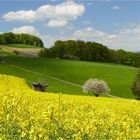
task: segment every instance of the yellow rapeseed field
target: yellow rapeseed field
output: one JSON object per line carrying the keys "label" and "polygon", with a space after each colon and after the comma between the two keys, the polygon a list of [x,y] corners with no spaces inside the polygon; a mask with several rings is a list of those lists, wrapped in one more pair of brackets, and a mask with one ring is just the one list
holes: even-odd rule
{"label": "yellow rapeseed field", "polygon": [[10,140],[46,140],[50,139],[67,140],[65,139],[74,140],[82,140],[105,139],[119,140],[132,139],[140,139],[140,102],[135,100],[126,100],[106,98],[101,97],[99,98],[87,96],[79,96],[65,95],[60,93],[56,94],[52,93],[44,93],[36,92],[32,90],[28,87],[23,79],[17,78],[12,76],[0,75],[0,139],[3,140],[7,139]]}

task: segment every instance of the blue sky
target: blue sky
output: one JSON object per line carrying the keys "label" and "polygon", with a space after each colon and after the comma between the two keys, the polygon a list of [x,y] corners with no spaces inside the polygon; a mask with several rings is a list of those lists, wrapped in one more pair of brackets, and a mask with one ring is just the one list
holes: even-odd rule
{"label": "blue sky", "polygon": [[52,46],[55,40],[60,39],[64,40],[71,39],[78,39],[88,41],[94,41],[102,43],[110,48],[116,49],[120,49],[120,48],[131,51],[140,51],[140,1],[131,0],[127,1],[127,0],[123,1],[117,0],[104,0],[100,1],[90,0],[91,1],[85,0],[50,0],[46,1],[32,0],[24,0],[26,1],[19,0],[13,1],[15,0],[0,1],[0,33],[6,32],[23,33],[27,33],[37,35],[43,39],[46,48]]}

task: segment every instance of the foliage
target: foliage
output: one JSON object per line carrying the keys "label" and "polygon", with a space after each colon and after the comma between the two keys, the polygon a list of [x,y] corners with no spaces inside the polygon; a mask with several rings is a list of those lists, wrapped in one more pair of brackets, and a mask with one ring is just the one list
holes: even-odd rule
{"label": "foliage", "polygon": [[97,98],[100,94],[104,93],[102,94],[107,94],[111,91],[110,90],[106,82],[102,80],[94,79],[90,79],[86,81],[82,88],[83,88],[83,92],[87,93],[91,93],[95,95]]}
{"label": "foliage", "polygon": [[25,34],[16,34],[9,32],[10,33],[6,33],[0,34],[0,44],[26,44],[34,46],[43,47],[43,43],[41,39],[38,37],[33,35]]}
{"label": "foliage", "polygon": [[133,94],[135,95],[136,99],[140,100],[140,68],[138,72],[138,73],[132,87]]}
{"label": "foliage", "polygon": [[90,139],[140,139],[140,102],[133,100],[125,100],[105,98],[99,98],[84,96],[72,96],[61,94],[56,94],[50,93],[42,94],[38,92],[33,91],[26,86],[24,80],[12,76],[0,75],[0,103],[1,101],[0,109],[0,139],[12,139],[16,140],[23,139],[34,139],[41,140],[54,139],[52,140],[61,139],[71,139],[75,140]]}
{"label": "foliage", "polygon": [[119,50],[114,50],[110,49],[103,45],[95,42],[89,42],[91,41],[85,42],[80,40],[74,41],[76,40],[66,40],[68,41],[57,40],[54,44],[54,46],[50,48],[44,49],[40,54],[40,56],[51,58],[59,58],[68,59],[89,61],[102,62],[114,63],[127,65],[136,66],[136,67],[140,66],[140,53],[127,52],[127,51],[121,49]]}

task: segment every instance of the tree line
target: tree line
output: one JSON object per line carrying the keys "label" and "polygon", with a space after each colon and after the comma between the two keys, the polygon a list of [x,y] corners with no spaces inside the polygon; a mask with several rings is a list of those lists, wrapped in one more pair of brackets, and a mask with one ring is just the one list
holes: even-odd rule
{"label": "tree line", "polygon": [[57,40],[51,48],[47,48],[43,50],[40,52],[40,56],[51,58],[56,58],[69,59],[87,61],[101,62],[112,63],[122,64],[126,65],[135,66],[137,67],[140,66],[140,53],[126,51],[121,49],[117,50],[110,49],[102,44],[94,42],[90,42],[90,41],[85,42],[80,40],[66,40],[68,41]]}
{"label": "tree line", "polygon": [[11,32],[7,33],[0,34],[0,44],[24,44],[31,45],[39,47],[43,47],[44,45],[43,46],[43,41],[38,37],[33,35],[25,34],[21,33],[23,34],[15,34]]}

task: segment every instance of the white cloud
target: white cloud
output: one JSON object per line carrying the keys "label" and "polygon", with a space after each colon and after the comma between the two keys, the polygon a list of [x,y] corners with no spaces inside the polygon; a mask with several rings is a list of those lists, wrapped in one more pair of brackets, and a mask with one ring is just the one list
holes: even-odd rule
{"label": "white cloud", "polygon": [[67,1],[62,3],[61,3],[57,5],[44,5],[39,7],[35,10],[30,10],[24,11],[26,10],[15,11],[9,12],[4,15],[3,14],[3,18],[7,21],[18,21],[31,22],[43,20],[49,20],[48,25],[48,26],[53,27],[57,26],[55,27],[61,26],[65,26],[68,22],[68,21],[77,19],[80,16],[84,13],[85,9],[84,5],[77,3],[73,1]]}
{"label": "white cloud", "polygon": [[23,26],[21,27],[16,28],[18,27],[16,27],[12,29],[12,32],[15,33],[19,34],[20,33],[34,34],[37,34],[37,30],[32,26]]}
{"label": "white cloud", "polygon": [[112,10],[119,10],[120,8],[121,7],[116,5],[112,7]]}
{"label": "white cloud", "polygon": [[78,30],[73,33],[73,38],[78,39],[84,40],[87,41],[95,41],[103,44],[108,46],[109,48],[118,49],[122,48],[123,49],[131,51],[140,51],[140,25],[137,25],[133,26],[129,26],[122,28],[118,31],[114,33],[108,33],[96,30],[90,27]]}
{"label": "white cloud", "polygon": [[47,25],[50,27],[58,27],[65,26],[67,23],[67,21],[62,19],[56,19],[54,20],[50,20]]}
{"label": "white cloud", "polygon": [[54,42],[59,38],[49,35],[40,35],[41,40],[42,39],[44,43],[44,47],[48,48],[53,46]]}
{"label": "white cloud", "polygon": [[84,39],[89,40],[87,39],[92,40],[99,38],[102,38],[106,36],[107,34],[107,33],[99,31],[96,30],[90,27],[87,27],[87,28],[76,30],[78,31],[75,31],[73,35],[75,36],[73,37],[80,39],[80,38],[86,40]]}
{"label": "white cloud", "polygon": [[3,15],[3,18],[7,21],[25,21],[23,22],[27,21],[31,22],[35,20],[35,13],[36,15],[35,11],[31,10],[26,11],[24,10],[19,10],[21,11],[13,12],[8,12],[7,14]]}

